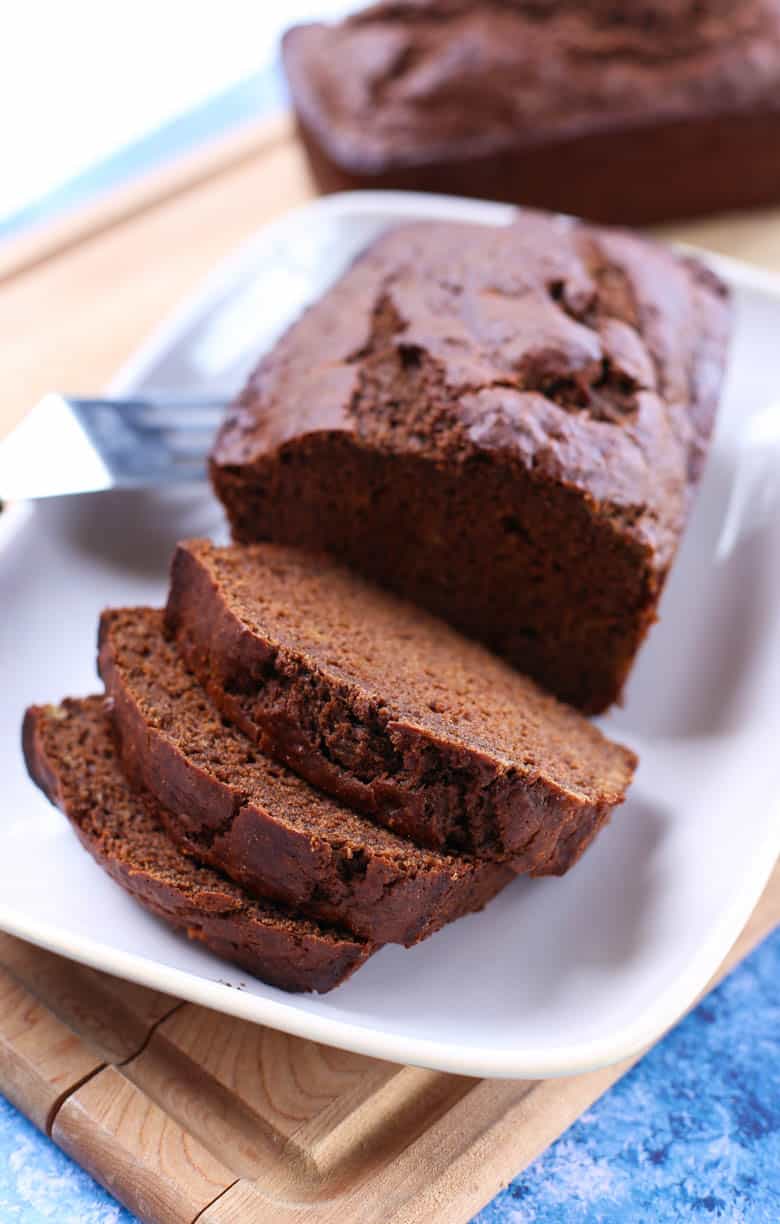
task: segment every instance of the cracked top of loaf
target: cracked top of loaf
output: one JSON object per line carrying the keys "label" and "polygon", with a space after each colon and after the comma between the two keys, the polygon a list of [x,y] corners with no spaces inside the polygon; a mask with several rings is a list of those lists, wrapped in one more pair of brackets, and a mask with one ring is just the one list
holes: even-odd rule
{"label": "cracked top of loaf", "polygon": [[387,0],[332,26],[319,23],[294,27],[284,38],[284,60],[296,108],[333,160],[355,172],[377,172],[401,165],[483,154],[625,124],[728,113],[760,104],[780,108],[780,0],[586,0],[488,0],[477,5],[465,0]]}
{"label": "cracked top of loaf", "polygon": [[287,332],[256,369],[223,424],[211,459],[217,467],[247,469],[313,433],[345,430],[361,447],[415,453],[436,463],[457,464],[474,459],[524,468],[534,479],[572,487],[588,501],[591,513],[630,533],[662,568],[670,562],[686,517],[691,490],[701,471],[722,381],[730,321],[728,292],[709,268],[637,236],[527,210],[509,227],[429,222],[401,226],[382,235]]}

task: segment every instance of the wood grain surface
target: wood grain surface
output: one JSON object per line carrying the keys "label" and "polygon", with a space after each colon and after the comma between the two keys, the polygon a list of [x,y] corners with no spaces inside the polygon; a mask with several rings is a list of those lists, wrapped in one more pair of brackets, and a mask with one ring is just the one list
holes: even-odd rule
{"label": "wood grain surface", "polygon": [[[0,1090],[143,1220],[156,1224],[315,1224],[458,1224],[467,1220],[629,1068],[631,1062],[576,1077],[542,1082],[480,1081],[395,1065],[321,1046],[202,1009],[74,964],[0,934]],[[74,218],[0,249],[0,334],[4,335],[0,433],[7,431],[45,391],[98,392],[157,324],[200,282],[218,260],[267,221],[312,195],[308,172],[287,123],[251,128],[123,191]],[[664,233],[780,271],[780,210],[674,228]],[[720,972],[723,974],[780,921],[780,869]]]}
{"label": "wood grain surface", "polygon": [[219,1158],[203,1147],[184,1127],[114,1067],[106,1067],[67,1099],[55,1118],[51,1138],[141,1219],[159,1224],[181,1224],[194,1219],[235,1181],[235,1177]]}
{"label": "wood grain surface", "polygon": [[132,1057],[142,1049],[154,1027],[179,1005],[179,1001],[161,993],[66,960],[41,948],[35,948],[0,931],[0,963],[14,979],[36,997],[58,1021],[76,1031],[101,1062],[122,1062]]}

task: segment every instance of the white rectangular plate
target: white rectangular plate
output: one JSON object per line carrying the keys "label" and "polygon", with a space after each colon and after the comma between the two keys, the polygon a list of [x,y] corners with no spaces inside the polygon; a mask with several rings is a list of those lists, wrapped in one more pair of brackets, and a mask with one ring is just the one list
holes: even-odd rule
{"label": "white rectangular plate", "polygon": [[[779,509],[780,425],[768,407],[780,391],[780,286],[761,274],[718,259],[714,262],[736,289],[737,325],[725,399],[701,495],[663,602],[662,614],[636,666],[626,706],[602,724],[640,752],[641,764],[630,798],[579,865],[565,879],[518,880],[481,914],[463,919],[412,950],[385,947],[350,981],[326,997],[291,996],[253,980],[171,932],[128,899],[81,850],[66,823],[25,778],[18,732],[25,705],[95,691],[94,648],[97,614],[104,605],[164,601],[169,557],[178,537],[225,533],[221,513],[207,490],[95,495],[15,507],[0,518],[0,655],[3,667],[0,755],[4,816],[0,830],[0,926],[74,959],[215,1008],[332,1044],[391,1059],[476,1075],[538,1077],[577,1072],[626,1057],[659,1036],[685,1009],[722,960],[762,891],[780,847],[780,624],[780,514]],[[158,334],[113,386],[114,392],[198,386],[233,392],[259,354],[374,234],[395,221],[424,216],[504,224],[513,210],[498,205],[393,193],[365,193],[318,200],[263,231],[213,276],[203,293]]]}

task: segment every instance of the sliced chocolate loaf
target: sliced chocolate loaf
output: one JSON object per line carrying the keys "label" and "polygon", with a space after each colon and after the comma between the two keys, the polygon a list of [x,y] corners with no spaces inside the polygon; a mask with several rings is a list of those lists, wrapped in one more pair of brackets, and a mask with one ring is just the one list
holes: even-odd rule
{"label": "sliced chocolate loaf", "polygon": [[271,903],[251,898],[227,878],[177,851],[165,832],[160,807],[151,796],[132,790],[118,763],[104,698],[95,696],[82,700],[64,700],[60,705],[33,707],[26,712],[23,731],[24,754],[31,777],[44,792],[66,814],[82,844],[115,881],[150,911],[266,982],[289,991],[328,991],[346,979],[369,955],[373,946],[337,929],[321,926]]}
{"label": "sliced chocolate loaf", "polygon": [[479,909],[515,876],[509,865],[424,850],[323,795],[283,766],[262,755],[248,738],[224,720],[181,660],[174,645],[163,637],[162,612],[146,608],[106,611],[100,623],[99,669],[105,683],[125,772],[153,793],[162,806],[159,814],[172,838],[199,859],[221,869],[251,893],[277,899],[317,919],[342,926],[375,943],[414,943],[465,913]]}
{"label": "sliced chocolate loaf", "polygon": [[186,662],[222,713],[262,748],[310,782],[418,844],[510,862],[516,872],[562,872],[575,861],[624,795],[636,764],[632,752],[606,739],[593,725],[482,648],[428,614],[371,585],[328,558],[272,545],[218,548],[205,540],[180,544],[173,563],[166,624]]}
{"label": "sliced chocolate loaf", "polygon": [[514,224],[501,227],[435,222],[400,226],[379,238],[288,331],[261,361],[226,418],[213,450],[211,472],[237,541],[267,540],[327,552],[482,641],[556,696],[592,713],[619,699],[634,657],[651,623],[700,478],[722,381],[730,318],[727,289],[707,267],[637,236],[525,210]]}

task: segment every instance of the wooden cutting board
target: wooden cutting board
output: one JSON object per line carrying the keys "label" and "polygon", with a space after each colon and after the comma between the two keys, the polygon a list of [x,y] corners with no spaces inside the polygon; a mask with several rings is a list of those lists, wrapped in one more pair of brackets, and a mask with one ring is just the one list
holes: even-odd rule
{"label": "wooden cutting board", "polygon": [[[36,1124],[140,1218],[154,1224],[348,1224],[464,1224],[636,1061],[578,1076],[541,1082],[478,1080],[392,1064],[330,1048],[206,1010],[77,965],[0,932],[0,1089]],[[780,921],[780,867],[719,974],[719,978]]]}
{"label": "wooden cutting board", "polygon": [[[457,1224],[468,1220],[629,1068],[630,1063],[575,1077],[544,1082],[482,1081],[390,1064],[328,1048],[220,1015],[79,966],[0,933],[0,1091],[143,1220],[156,1224],[316,1224]],[[156,324],[193,290],[217,260],[266,221],[310,197],[313,189],[289,121],[252,125],[70,217],[0,248],[0,435],[51,388],[97,393]],[[780,211],[678,227],[670,234],[780,270]],[[779,868],[719,977],[780,922]]]}

